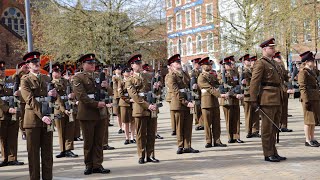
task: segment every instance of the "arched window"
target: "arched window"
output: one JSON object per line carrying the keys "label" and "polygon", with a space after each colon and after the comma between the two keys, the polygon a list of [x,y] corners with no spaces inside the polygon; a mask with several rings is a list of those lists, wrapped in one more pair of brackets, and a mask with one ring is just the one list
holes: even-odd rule
{"label": "arched window", "polygon": [[188,36],[186,45],[187,53],[185,54],[189,55],[193,54],[192,39],[193,38],[189,37]]}
{"label": "arched window", "polygon": [[200,34],[196,36],[196,52],[199,53],[203,51],[202,44],[202,38]]}
{"label": "arched window", "polygon": [[214,49],[214,42],[213,33],[209,33],[207,36],[207,50],[209,51],[213,51]]}
{"label": "arched window", "polygon": [[168,54],[170,58],[173,54],[173,42],[171,39],[169,42],[168,49]]}
{"label": "arched window", "polygon": [[10,29],[17,33],[18,34],[22,37],[26,36],[25,35],[25,21],[24,16],[20,10],[16,8],[12,7],[8,7],[3,13],[1,16],[1,23],[5,25]]}

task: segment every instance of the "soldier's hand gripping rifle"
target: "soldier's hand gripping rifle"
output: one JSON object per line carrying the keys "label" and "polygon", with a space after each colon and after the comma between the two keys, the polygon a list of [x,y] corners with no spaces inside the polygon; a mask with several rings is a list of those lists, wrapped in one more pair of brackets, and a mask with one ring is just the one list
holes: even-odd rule
{"label": "soldier's hand gripping rifle", "polygon": [[[227,94],[228,96],[232,94],[232,92],[230,91],[232,88],[232,86],[229,86],[227,83],[227,81],[225,73],[226,73],[225,69],[223,65],[221,65],[222,82],[222,85],[219,86],[219,92],[222,94]],[[225,102],[223,103],[226,105],[230,104],[229,103],[228,99],[224,99]]]}
{"label": "soldier's hand gripping rifle", "polygon": [[19,96],[16,96],[15,93],[19,90],[20,82],[20,77],[18,71],[18,64],[16,67],[16,74],[14,79],[13,94],[13,98],[11,102],[9,100],[9,105],[10,107],[15,109],[16,113],[12,115],[12,119],[13,121],[17,121],[19,117],[20,109],[19,105],[20,101],[19,100]]}
{"label": "soldier's hand gripping rifle", "polygon": [[[67,81],[66,95],[67,101],[65,102],[65,106],[66,110],[70,112],[69,117],[69,122],[73,122],[75,120],[73,119],[74,107],[75,103],[72,101],[73,100],[69,98],[69,94],[73,93],[72,92],[71,85],[69,79]],[[67,69],[66,72],[67,77],[69,77],[69,74]]]}
{"label": "soldier's hand gripping rifle", "polygon": [[[163,106],[163,105],[160,100],[161,96],[159,91],[160,91],[159,87],[155,88],[154,86],[159,83],[161,79],[160,78],[160,74],[156,75],[155,68],[155,63],[153,60],[153,76],[151,82],[151,92],[150,90],[147,94],[147,101],[148,103],[156,105],[158,108]],[[151,111],[151,117],[156,119],[158,111]]]}
{"label": "soldier's hand gripping rifle", "polygon": [[[109,75],[107,80],[109,87],[113,87],[112,76],[112,67],[110,67],[109,70]],[[106,104],[114,103],[113,102],[113,97],[111,94],[110,97],[107,93],[106,95],[106,101],[105,99]],[[112,110],[113,112],[113,108],[111,107],[109,108],[108,109],[110,114],[112,115],[113,114]],[[112,106],[114,106],[113,104]],[[105,77],[104,78],[105,80]]]}
{"label": "soldier's hand gripping rifle", "polygon": [[[55,97],[51,96],[47,96],[48,100],[48,103],[44,102],[42,102],[42,114],[45,116],[49,116],[51,120],[51,124],[47,125],[47,132],[54,131],[54,122],[55,118],[54,113],[54,107]],[[48,92],[54,89],[54,84],[52,82],[53,79],[52,74],[52,62],[51,60],[49,66],[50,68],[49,73],[50,81],[47,85],[47,92]]]}

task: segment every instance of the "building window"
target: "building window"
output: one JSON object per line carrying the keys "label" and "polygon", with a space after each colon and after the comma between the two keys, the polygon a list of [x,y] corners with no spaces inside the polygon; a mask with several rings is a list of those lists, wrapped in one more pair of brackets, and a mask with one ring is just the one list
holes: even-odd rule
{"label": "building window", "polygon": [[180,6],[181,4],[181,0],[176,0],[176,6]]}
{"label": "building window", "polygon": [[181,24],[182,20],[182,17],[180,13],[177,13],[176,16],[176,28],[177,30],[181,30],[182,28],[182,22]]}
{"label": "building window", "polygon": [[209,33],[207,36],[207,50],[209,51],[213,51],[214,49],[214,40],[213,33]]}
{"label": "building window", "polygon": [[201,7],[199,6],[195,8],[195,25],[201,25],[202,23],[202,22]]}
{"label": "building window", "polygon": [[169,32],[173,31],[173,17],[172,16],[168,16],[167,19],[167,28],[168,32]]}
{"label": "building window", "polygon": [[209,22],[213,22],[213,4],[207,4],[206,7],[206,22],[208,23]]}
{"label": "building window", "polygon": [[186,3],[190,3],[192,1],[190,0],[186,0]]}
{"label": "building window", "polygon": [[168,46],[168,55],[169,57],[173,56],[173,42],[174,41],[170,40]]}
{"label": "building window", "polygon": [[185,15],[186,24],[186,28],[191,27],[192,26],[191,15],[191,10],[186,10]]}
{"label": "building window", "polygon": [[167,9],[173,8],[172,7],[172,0],[166,0],[167,4]]}
{"label": "building window", "polygon": [[178,40],[178,52],[182,57],[184,55],[183,42],[183,41],[180,37]]}
{"label": "building window", "polygon": [[192,38],[190,37],[187,38],[187,43],[186,47],[187,51],[186,54],[188,55],[192,55],[193,53]]}
{"label": "building window", "polygon": [[202,44],[202,39],[201,35],[197,35],[196,38],[196,53],[201,53],[203,51]]}
{"label": "building window", "polygon": [[1,16],[1,23],[7,26],[7,27],[15,32],[22,37],[25,37],[25,21],[24,17],[22,13],[19,9],[11,7],[10,7],[6,9]]}
{"label": "building window", "polygon": [[309,42],[313,39],[311,39],[311,34],[310,21],[306,20],[304,22],[304,40],[305,42]]}

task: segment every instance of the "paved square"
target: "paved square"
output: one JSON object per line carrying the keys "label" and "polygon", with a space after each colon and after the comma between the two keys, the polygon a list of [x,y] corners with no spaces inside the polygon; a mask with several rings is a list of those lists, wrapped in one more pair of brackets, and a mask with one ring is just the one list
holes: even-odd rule
{"label": "paved square", "polygon": [[[230,144],[225,148],[204,148],[205,144],[205,138],[204,131],[197,131],[193,130],[192,147],[201,151],[199,154],[188,154],[176,155],[176,138],[171,135],[169,107],[165,102],[163,107],[161,108],[158,121],[158,126],[159,134],[165,138],[162,140],[156,140],[156,156],[161,162],[157,164],[147,163],[143,165],[139,165],[135,144],[124,145],[124,134],[117,134],[118,127],[110,127],[110,145],[116,147],[116,150],[108,151],[104,151],[104,167],[111,169],[111,174],[104,175],[100,174],[95,174],[88,176],[83,175],[84,166],[83,157],[82,142],[75,142],[75,153],[79,154],[79,158],[72,159],[68,158],[56,159],[55,155],[59,153],[59,147],[58,143],[57,132],[54,133],[54,166],[53,171],[54,179],[60,180],[79,179],[131,179],[135,180],[148,179],[162,179],[166,180],[173,179],[242,179],[246,180],[251,179],[320,179],[319,173],[320,165],[320,148],[304,147],[303,116],[301,105],[298,99],[289,99],[289,114],[294,116],[289,118],[289,123],[288,128],[293,129],[294,132],[280,134],[280,144],[277,145],[279,154],[288,158],[288,160],[277,163],[264,162],[260,138],[255,138],[247,139],[245,131],[243,108],[241,106],[241,138],[247,143],[241,144]],[[24,180],[29,179],[27,160],[26,141],[21,141],[21,136],[19,133],[19,145],[18,160],[26,162],[25,166],[5,167],[0,167],[0,180],[12,179],[17,180]],[[223,143],[227,143],[227,138],[223,113],[221,110],[221,116],[222,134],[221,139]],[[316,137],[319,137],[319,127],[316,127]],[[112,119],[112,123],[116,124]]]}

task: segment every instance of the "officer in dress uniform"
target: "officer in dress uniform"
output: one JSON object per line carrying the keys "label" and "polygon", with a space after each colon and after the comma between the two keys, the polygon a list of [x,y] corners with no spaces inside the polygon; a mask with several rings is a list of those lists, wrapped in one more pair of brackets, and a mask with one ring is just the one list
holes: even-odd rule
{"label": "officer in dress uniform", "polygon": [[256,61],[253,67],[252,76],[250,84],[250,95],[251,105],[255,110],[258,106],[266,114],[260,113],[262,121],[261,129],[262,129],[261,140],[262,138],[262,144],[265,161],[275,162],[279,162],[281,160],[286,160],[286,158],[279,156],[275,145],[276,141],[276,134],[278,130],[271,121],[278,125],[280,121],[282,108],[281,109],[281,104],[283,96],[283,91],[281,87],[282,80],[280,72],[277,67],[273,57],[275,54],[275,40],[276,39],[272,38],[260,44],[262,51],[263,56],[260,60]]}
{"label": "officer in dress uniform", "polygon": [[188,153],[199,153],[199,151],[194,149],[191,147],[192,127],[192,114],[190,114],[190,108],[194,108],[194,104],[187,98],[187,94],[189,91],[190,78],[188,74],[183,71],[182,70],[180,54],[176,54],[168,59],[168,64],[171,68],[171,72],[169,74],[167,79],[167,83],[169,88],[172,93],[171,95],[170,110],[174,117],[176,122],[177,139],[177,143],[178,147],[177,154]]}
{"label": "officer in dress uniform", "polygon": [[[204,124],[201,111],[201,105],[200,101],[201,97],[200,98],[201,94],[199,92],[199,88],[198,88],[196,83],[194,87],[192,87],[192,88],[195,94],[196,93],[198,95],[195,100],[194,114],[194,118],[196,127],[195,130],[204,130]],[[190,78],[193,78],[198,79],[199,76],[201,72],[201,67],[199,64],[199,60],[200,62],[201,58],[196,58],[190,61],[193,63],[193,68],[189,73]]]}
{"label": "officer in dress uniform", "polygon": [[[134,119],[132,116],[132,107],[133,99],[130,98],[127,90],[126,83],[130,77],[130,68],[124,68],[122,71],[123,78],[121,80],[118,85],[119,86],[118,89],[120,97],[119,105],[120,107],[120,114],[121,120],[124,124],[125,132],[125,140],[124,145],[126,145],[132,143],[136,143],[136,140],[134,139],[135,131],[135,124]],[[128,139],[131,138],[130,140]],[[130,128],[130,132],[129,130]]]}
{"label": "officer in dress uniform", "polygon": [[288,71],[286,70],[280,54],[281,54],[280,52],[276,52],[274,58],[274,59],[279,67],[280,73],[282,74],[282,78],[283,82],[281,85],[282,85],[283,93],[282,112],[280,123],[281,132],[292,132],[292,129],[289,129],[287,128],[288,124],[288,98],[289,98],[288,94],[290,93],[294,93],[294,89],[290,90],[288,89],[287,84],[289,81]]}
{"label": "officer in dress uniform", "polygon": [[256,55],[251,57],[249,56],[251,55],[247,54],[240,58],[244,65],[244,67],[243,78],[242,83],[244,87],[244,105],[245,119],[245,123],[247,134],[246,138],[251,138],[255,137],[260,138],[261,136],[259,133],[260,125],[259,112],[255,112],[257,111],[251,107],[250,96],[250,91],[249,93],[250,88],[250,84],[252,76],[252,69],[254,64],[257,59]]}
{"label": "officer in dress uniform", "polygon": [[225,72],[225,78],[226,82],[225,83],[221,75],[220,77],[220,81],[221,85],[226,83],[228,87],[228,91],[229,96],[220,98],[220,105],[223,106],[223,109],[225,117],[227,130],[228,134],[228,139],[229,137],[228,143],[244,143],[240,138],[240,104],[239,100],[243,99],[243,94],[240,93],[240,88],[236,88],[239,84],[239,76],[238,71],[234,68],[232,68],[232,63],[234,60],[234,56],[231,56],[224,58],[224,60],[220,62],[224,67],[226,71]]}
{"label": "officer in dress uniform", "polygon": [[[97,88],[96,84],[100,81],[98,76],[95,72],[96,59],[94,54],[87,54],[82,56],[79,60],[82,64],[83,72],[76,73],[73,79],[73,90],[79,103],[78,104],[78,110],[77,117],[80,121],[84,140],[84,160],[86,167],[84,173],[85,175],[89,175],[93,173],[100,173],[105,174],[110,173],[110,170],[103,168],[102,164],[103,162],[103,145],[104,137],[106,129],[106,122],[105,120],[107,115],[106,104],[102,99],[98,99],[95,95]],[[108,84],[105,80],[101,84],[101,88],[105,88],[109,89]],[[109,104],[110,108],[112,106]]]}
{"label": "officer in dress uniform", "polygon": [[317,119],[320,119],[320,114],[319,110],[320,106],[320,97],[319,90],[320,90],[316,74],[314,70],[315,64],[315,58],[312,52],[308,51],[301,54],[300,55],[304,67],[299,71],[298,78],[299,88],[301,95],[300,100],[302,105],[304,116],[304,129],[306,137],[305,146],[314,147],[319,147],[320,145],[316,139],[314,134],[315,132],[315,126],[317,122]]}
{"label": "officer in dress uniform", "polygon": [[212,69],[212,61],[207,57],[199,61],[199,64],[202,68],[202,73],[200,73],[198,80],[198,85],[200,89],[201,93],[201,100],[202,116],[204,120],[205,130],[206,143],[205,148],[209,148],[214,146],[217,147],[226,147],[226,145],[222,143],[220,139],[221,131],[220,116],[220,112],[218,98],[228,96],[225,94],[220,94],[218,87],[219,87],[219,81],[213,74],[209,74]]}
{"label": "officer in dress uniform", "polygon": [[23,165],[24,163],[17,160],[18,139],[19,123],[19,119],[12,118],[16,115],[16,110],[14,107],[10,107],[10,101],[12,102],[14,97],[14,93],[18,92],[13,92],[14,82],[12,78],[5,76],[5,61],[0,61],[0,116],[0,132],[1,152],[3,161],[0,163],[0,167],[5,166],[19,165]]}
{"label": "officer in dress uniform", "polygon": [[125,85],[126,85],[129,95],[133,100],[133,110],[132,115],[135,120],[137,137],[137,147],[139,160],[138,163],[143,165],[145,162],[145,157],[147,162],[152,162],[156,163],[160,161],[154,157],[154,152],[156,119],[151,117],[152,111],[157,111],[157,107],[155,104],[151,104],[146,101],[146,95],[149,91],[150,88],[148,83],[145,74],[141,73],[142,69],[141,60],[141,56],[142,55],[138,54],[131,57],[128,62],[133,70],[133,74],[130,79],[127,80]]}
{"label": "officer in dress uniform", "polygon": [[[71,151],[74,149],[74,129],[75,131],[74,124],[74,120],[70,111],[66,109],[66,108],[65,104],[70,96],[71,99],[71,94],[66,94],[66,92],[68,84],[68,80],[62,78],[61,76],[61,72],[62,68],[61,68],[59,63],[55,63],[52,67],[52,78],[53,78],[52,82],[58,94],[58,96],[55,102],[55,106],[54,113],[57,119],[55,122],[55,124],[58,130],[59,141],[60,147],[60,153],[55,157],[59,158],[65,157],[74,158],[79,156]],[[49,72],[49,67],[47,64],[47,66],[43,68]]]}
{"label": "officer in dress uniform", "polygon": [[[21,84],[21,94],[26,103],[25,110],[24,122],[23,126],[26,131],[28,156],[30,180],[36,180],[40,179],[40,169],[42,172],[42,179],[53,179],[52,171],[53,163],[53,132],[48,130],[47,126],[49,126],[53,123],[53,119],[52,119],[45,113],[41,112],[45,110],[43,108],[47,107],[48,109],[47,98],[48,96],[52,97],[56,97],[57,93],[55,89],[48,91],[47,86],[50,82],[50,78],[46,75],[40,74],[40,52],[28,52],[23,58],[24,61],[28,63],[28,65],[30,72],[22,77]],[[40,168],[40,156],[41,158],[41,169]]]}

